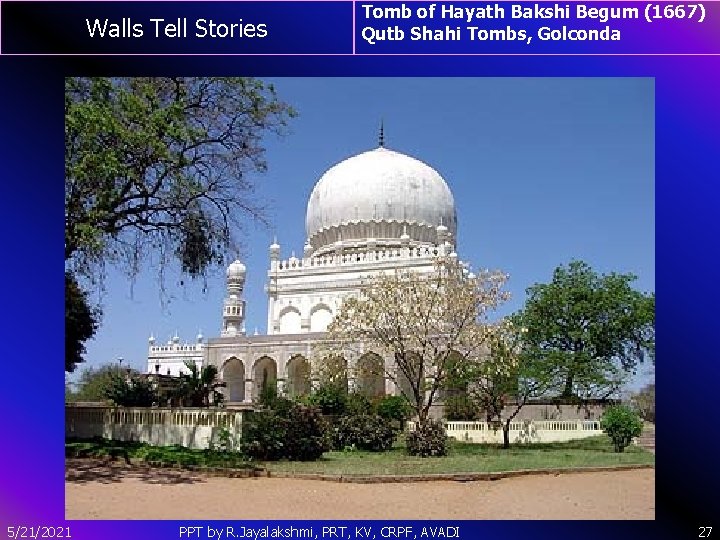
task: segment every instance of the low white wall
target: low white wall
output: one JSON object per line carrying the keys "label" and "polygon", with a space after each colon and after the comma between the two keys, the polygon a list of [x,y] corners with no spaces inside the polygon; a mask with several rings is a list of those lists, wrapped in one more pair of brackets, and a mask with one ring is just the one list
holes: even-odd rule
{"label": "low white wall", "polygon": [[[561,442],[603,434],[598,420],[563,420],[531,421],[513,421],[510,425],[510,443],[538,443]],[[486,422],[445,422],[445,426],[447,435],[461,441],[476,443],[492,443],[501,444],[503,440],[503,432],[501,427],[495,429]],[[410,421],[410,430],[414,429],[414,423]]]}
{"label": "low white wall", "polygon": [[139,441],[158,446],[178,445],[196,449],[205,449],[220,430],[226,429],[233,435],[239,437],[242,431],[242,424],[246,410],[214,410],[191,408],[126,408],[103,406],[83,406],[67,405],[65,411],[65,437],[79,438],[103,437],[109,439],[128,441]]}

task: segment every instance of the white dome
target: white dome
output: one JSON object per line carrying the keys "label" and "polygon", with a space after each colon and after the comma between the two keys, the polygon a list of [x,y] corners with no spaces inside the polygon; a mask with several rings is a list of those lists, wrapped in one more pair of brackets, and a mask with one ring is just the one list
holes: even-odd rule
{"label": "white dome", "polygon": [[236,260],[228,266],[226,272],[226,276],[229,278],[244,278],[246,273],[246,269],[245,265],[238,260]]}
{"label": "white dome", "polygon": [[381,244],[383,240],[400,239],[405,229],[413,241],[423,243],[434,243],[437,238],[436,226],[443,223],[454,238],[456,231],[456,217],[453,196],[446,183],[437,171],[420,160],[382,147],[349,158],[333,166],[322,176],[313,189],[308,204],[306,218],[307,237],[313,246],[320,249],[341,239],[346,246],[376,237]]}

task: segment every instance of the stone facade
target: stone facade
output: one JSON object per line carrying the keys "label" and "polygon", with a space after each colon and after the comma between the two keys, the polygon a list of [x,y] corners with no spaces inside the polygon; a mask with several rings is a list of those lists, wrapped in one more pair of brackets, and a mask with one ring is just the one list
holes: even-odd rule
{"label": "stone facade", "polygon": [[[193,344],[183,344],[176,338],[166,345],[157,345],[151,337],[148,355],[148,372],[176,375],[184,370],[184,361],[216,365],[225,384],[226,400],[230,403],[249,403],[258,398],[264,385],[276,385],[279,393],[291,396],[308,392],[314,383],[309,373],[314,346],[324,337],[324,332],[346,297],[359,294],[362,281],[382,273],[399,271],[432,272],[437,256],[457,257],[454,246],[457,227],[452,193],[441,176],[424,162],[381,147],[349,158],[330,168],[318,181],[308,202],[306,224],[307,240],[300,257],[281,258],[281,247],[276,241],[270,246],[266,288],[268,298],[266,335],[247,336],[245,330],[245,302],[242,298],[247,268],[238,260],[227,268],[227,294],[222,307],[221,336],[205,340],[201,335]],[[393,358],[380,358],[368,351],[347,358],[349,386],[373,395],[399,393],[390,377],[377,376],[356,380],[352,376],[359,361],[381,361],[391,374]]]}

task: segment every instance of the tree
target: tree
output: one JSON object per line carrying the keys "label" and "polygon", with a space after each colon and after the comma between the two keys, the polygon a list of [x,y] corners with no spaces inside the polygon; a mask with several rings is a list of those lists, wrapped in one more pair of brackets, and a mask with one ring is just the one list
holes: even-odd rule
{"label": "tree", "polygon": [[629,372],[634,372],[638,364],[649,358],[654,362],[655,342],[655,296],[634,290],[630,285],[637,277],[631,274],[615,274],[599,275],[583,261],[572,261],[569,265],[556,268],[551,284],[535,284],[527,290],[528,296],[525,307],[517,316],[518,324],[526,329],[523,340],[524,352],[533,357],[552,357],[554,365],[560,366],[556,383],[559,394],[564,398],[608,397],[617,391]]}
{"label": "tree", "polygon": [[653,423],[655,422],[655,383],[650,383],[644,387],[638,392],[631,396],[630,400],[633,407],[638,413],[643,420]]}
{"label": "tree", "polygon": [[104,396],[118,406],[129,407],[148,407],[158,402],[158,397],[152,382],[147,378],[140,375],[139,373],[128,370],[124,374],[119,370],[109,372],[108,383],[104,388]]}
{"label": "tree", "polygon": [[107,397],[107,390],[112,383],[113,376],[132,375],[137,374],[132,372],[128,373],[116,364],[109,364],[94,368],[87,368],[83,369],[80,375],[77,387],[77,392],[73,394],[72,399],[75,401],[104,401]]}
{"label": "tree", "polygon": [[98,327],[100,313],[98,309],[90,307],[86,292],[81,289],[72,273],[65,271],[65,372],[72,372],[78,363],[83,362],[83,356],[86,351],[84,343],[94,335]]}
{"label": "tree", "polygon": [[[159,265],[161,278],[168,263],[176,262],[182,274],[197,277],[224,263],[224,255],[235,248],[242,217],[264,220],[262,206],[253,199],[253,173],[266,171],[262,138],[266,132],[281,133],[295,112],[277,97],[273,86],[248,78],[72,78],[65,80],[65,267],[75,278],[97,279],[99,265],[116,264],[134,277],[145,260]],[[85,322],[66,318],[66,330],[77,334],[68,342],[81,344],[92,336]],[[80,357],[75,350],[66,351],[66,368],[72,368]],[[85,298],[66,286],[66,304]]]}
{"label": "tree", "polygon": [[472,359],[481,355],[485,338],[483,322],[488,312],[508,297],[502,289],[507,277],[499,272],[484,271],[475,276],[453,257],[439,258],[433,272],[398,271],[370,278],[364,282],[359,296],[347,298],[329,327],[326,345],[337,357],[353,350],[358,354],[369,350],[383,357],[393,356],[394,368],[386,369],[386,376],[393,380],[410,405],[417,419],[419,429],[428,425],[430,410],[445,385],[449,370],[459,353],[462,358]]}
{"label": "tree", "polygon": [[510,427],[512,422],[527,403],[532,399],[546,394],[557,377],[556,373],[558,368],[553,355],[534,355],[532,349],[525,348],[524,339],[527,331],[509,317],[485,328],[486,348],[485,354],[467,359],[452,366],[449,381],[465,386],[469,399],[484,411],[488,424],[503,428],[503,448],[510,448]]}
{"label": "tree", "polygon": [[223,394],[217,389],[226,385],[224,382],[218,380],[218,371],[216,366],[212,365],[206,365],[199,369],[195,363],[191,361],[186,361],[185,365],[189,372],[180,374],[180,383],[177,394],[183,405],[193,407],[209,407],[211,402],[217,405],[223,401]]}

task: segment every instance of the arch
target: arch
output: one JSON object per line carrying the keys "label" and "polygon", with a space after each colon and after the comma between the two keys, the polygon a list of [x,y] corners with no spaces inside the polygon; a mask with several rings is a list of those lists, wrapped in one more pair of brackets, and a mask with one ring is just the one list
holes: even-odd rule
{"label": "arch", "polygon": [[375,353],[370,352],[361,356],[357,361],[355,370],[357,391],[369,397],[383,396],[385,393],[384,362],[382,358]]}
{"label": "arch", "polygon": [[294,355],[288,362],[286,366],[287,378],[286,389],[288,397],[293,398],[300,396],[309,394],[311,389],[310,371],[310,364],[306,358],[301,355]]}
{"label": "arch", "polygon": [[252,374],[254,385],[254,398],[259,399],[264,389],[269,389],[277,390],[277,365],[274,359],[267,356],[263,356],[254,363]]}
{"label": "arch", "polygon": [[319,304],[314,306],[310,313],[310,332],[325,332],[332,321],[333,317],[333,313],[327,305],[323,304]]}
{"label": "arch", "polygon": [[280,333],[283,334],[297,334],[301,333],[301,314],[297,308],[290,306],[281,311],[279,319]]}
{"label": "arch", "polygon": [[336,386],[347,391],[348,387],[348,368],[347,361],[343,356],[335,355],[330,355],[323,358],[319,367],[319,375],[320,383],[324,385],[331,385]]}
{"label": "arch", "polygon": [[222,379],[226,384],[225,393],[226,399],[230,402],[242,402],[245,398],[245,371],[244,364],[237,357],[232,357],[223,364],[222,371]]}

